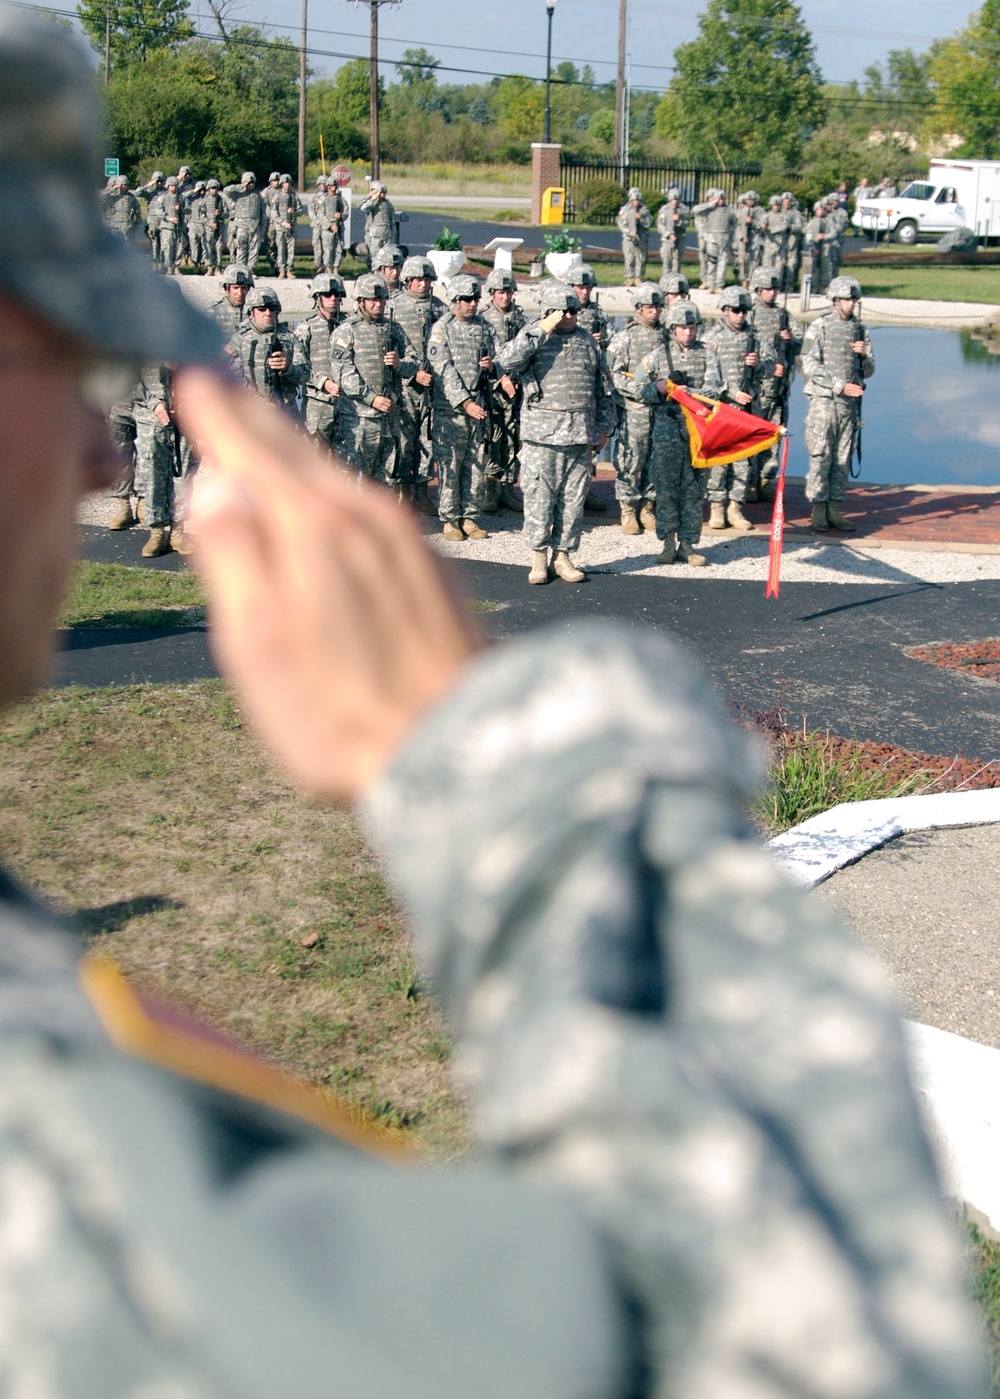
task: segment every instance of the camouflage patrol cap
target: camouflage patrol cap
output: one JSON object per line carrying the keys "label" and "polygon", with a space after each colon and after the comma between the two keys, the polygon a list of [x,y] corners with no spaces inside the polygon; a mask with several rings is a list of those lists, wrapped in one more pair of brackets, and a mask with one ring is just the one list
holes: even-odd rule
{"label": "camouflage patrol cap", "polygon": [[485,289],[489,294],[498,291],[505,291],[516,292],[517,288],[516,280],[512,272],[506,269],[500,269],[494,268],[489,274],[485,282]]}
{"label": "camouflage patrol cap", "polygon": [[596,286],[596,275],[592,267],[584,262],[573,266],[568,273],[572,287],[585,286],[592,287]]}
{"label": "camouflage patrol cap", "polygon": [[658,286],[651,282],[644,282],[632,290],[631,299],[633,307],[637,309],[642,305],[663,306],[664,294]]}
{"label": "camouflage patrol cap", "polygon": [[719,309],[729,309],[747,311],[751,309],[752,302],[749,294],[742,286],[730,286],[723,291],[719,300]]}
{"label": "camouflage patrol cap", "polygon": [[827,293],[831,301],[838,299],[847,299],[860,300],[862,292],[859,282],[853,277],[846,275],[839,275],[831,280]]}
{"label": "camouflage patrol cap", "polygon": [[241,176],[240,185],[256,183],[256,179],[255,174],[251,171],[245,171]]}
{"label": "camouflage patrol cap", "polygon": [[668,327],[672,327],[691,324],[700,325],[702,319],[698,307],[692,301],[680,301],[667,308],[666,317],[666,323]]}
{"label": "camouflage patrol cap", "polygon": [[548,279],[542,282],[539,293],[539,307],[542,314],[557,310],[565,312],[578,311],[580,306],[579,299],[572,287],[563,282],[553,279]]}
{"label": "camouflage patrol cap", "polygon": [[664,295],[678,295],[686,298],[690,292],[690,283],[683,273],[676,272],[662,274],[659,282],[659,286]]}
{"label": "camouflage patrol cap", "polygon": [[448,289],[450,302],[465,298],[472,298],[479,300],[481,296],[482,287],[478,278],[468,274],[459,274],[450,280]]}
{"label": "camouflage patrol cap", "polygon": [[388,286],[383,277],[374,273],[366,273],[357,278],[354,288],[354,296],[357,301],[365,300],[388,299]]}
{"label": "camouflage patrol cap", "polygon": [[106,146],[89,58],[78,41],[38,14],[17,11],[0,14],[0,289],[55,328],[112,357],[214,363],[221,342],[218,329],[189,304],[174,285],[157,275],[145,260],[104,227],[96,195]]}
{"label": "camouflage patrol cap", "polygon": [[404,260],[404,255],[398,246],[391,244],[384,244],[376,253],[372,259],[371,265],[373,270],[377,270],[392,267],[397,269],[402,267]]}
{"label": "camouflage patrol cap", "polygon": [[756,291],[769,289],[774,290],[779,289],[781,280],[777,272],[770,268],[758,268],[752,273],[750,284],[751,290]]}
{"label": "camouflage patrol cap", "polygon": [[248,295],[244,303],[244,309],[248,312],[257,309],[272,309],[279,314],[281,310],[281,303],[276,293],[269,288],[255,287]]}
{"label": "camouflage patrol cap", "polygon": [[433,263],[428,258],[414,255],[406,258],[402,267],[400,279],[404,286],[411,280],[422,278],[437,279]]}
{"label": "camouflage patrol cap", "polygon": [[332,273],[322,273],[313,278],[311,286],[311,292],[314,300],[321,295],[329,296],[334,295],[341,297],[346,296],[346,288],[339,275]]}
{"label": "camouflage patrol cap", "polygon": [[229,285],[245,284],[253,287],[254,281],[252,270],[244,263],[232,263],[224,269],[221,280],[221,284],[223,288]]}

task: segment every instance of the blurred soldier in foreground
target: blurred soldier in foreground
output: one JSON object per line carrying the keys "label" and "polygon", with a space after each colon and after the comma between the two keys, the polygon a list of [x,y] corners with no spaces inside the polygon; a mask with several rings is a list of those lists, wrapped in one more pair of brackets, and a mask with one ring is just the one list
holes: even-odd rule
{"label": "blurred soldier in foreground", "polygon": [[[518,474],[520,387],[510,375],[494,375],[490,385],[490,429],[482,511],[492,514],[501,508],[522,515],[524,506],[513,491]],[[527,321],[514,299],[518,287],[512,271],[493,269],[486,279],[485,288],[489,299],[482,311],[483,320],[492,328],[496,354],[519,334]]]}
{"label": "blurred soldier in foreground", "polygon": [[802,358],[804,391],[810,400],[805,426],[805,439],[809,457],[805,494],[812,505],[811,529],[823,533],[831,528],[851,533],[857,527],[844,515],[840,507],[847,490],[852,459],[858,448],[865,381],[875,372],[875,360],[867,329],[855,318],[862,291],[854,277],[840,276],[829,285],[832,310],[814,320],[806,330]]}
{"label": "blurred soldier in foreground", "polygon": [[524,499],[524,540],[533,554],[528,583],[547,584],[553,575],[570,584],[584,581],[587,575],[573,564],[570,554],[579,547],[586,494],[589,485],[593,451],[602,449],[615,424],[616,413],[600,351],[592,335],[577,328],[578,299],[572,287],[547,279],[540,288],[540,321],[530,323],[498,354],[498,370],[519,379],[523,389],[520,423],[522,492]]}
{"label": "blurred soldier in foreground", "polygon": [[249,267],[239,263],[232,263],[223,270],[221,282],[223,296],[209,308],[210,313],[223,332],[228,341],[238,330],[244,319],[246,298],[254,286],[254,277]]}
{"label": "blurred soldier in foreground", "polygon": [[625,203],[618,212],[617,225],[621,233],[624,265],[624,286],[638,286],[644,279],[652,217],[639,188],[630,188]]}
{"label": "blurred soldier in foreground", "polygon": [[279,321],[281,303],[275,292],[266,288],[253,288],[245,300],[245,317],[228,347],[233,366],[245,384],[266,401],[275,403],[297,414],[298,387],[305,382],[308,372],[301,342],[284,323]]}
{"label": "blurred soldier in foreground", "polygon": [[[978,1399],[987,1388],[955,1241],[908,1084],[901,1030],[880,976],[820,903],[789,888],[747,827],[744,809],[756,775],[743,739],[726,725],[683,651],[651,633],[590,624],[486,651],[410,516],[386,495],[337,473],[280,413],[210,372],[188,368],[179,377],[181,422],[210,458],[197,513],[199,563],[211,598],[213,645],[246,714],[295,780],[320,799],[357,802],[390,870],[451,1017],[481,1144],[462,1170],[393,1170],[389,1143],[307,1089],[137,997],[109,965],[80,958],[80,941],[5,875],[0,886],[0,1175],[3,1393],[64,1399],[329,1399],[621,1399],[673,1395],[767,1399]],[[101,226],[92,191],[100,152],[90,63],[57,28],[0,17],[0,285],[7,355],[0,366],[0,412],[6,451],[0,482],[0,699],[16,702],[45,680],[82,492],[107,488],[118,470],[102,418],[138,358],[183,363],[213,356],[213,329]],[[52,253],[72,276],[73,299],[50,276]],[[37,246],[38,206],[52,213],[48,247]]]}
{"label": "blurred soldier in foreground", "polygon": [[394,467],[394,481],[404,497],[412,491],[412,505],[418,513],[437,516],[437,509],[427,494],[433,460],[431,433],[433,377],[427,355],[427,342],[432,324],[448,312],[445,303],[431,293],[436,276],[433,264],[428,258],[414,256],[406,259],[401,270],[402,287],[391,300],[392,316],[405,337],[406,347],[399,411],[399,438]]}
{"label": "blurred soldier in foreground", "polygon": [[335,434],[336,402],[339,392],[339,367],[332,358],[332,334],[343,318],[341,306],[346,293],[342,280],[334,273],[322,273],[312,280],[312,294],[315,310],[313,315],[300,321],[296,326],[294,334],[299,343],[308,371],[305,381],[305,427],[310,436],[332,449]]}
{"label": "blurred soldier in foreground", "polygon": [[450,311],[434,322],[429,332],[427,354],[434,381],[432,440],[439,481],[438,513],[444,537],[452,542],[489,537],[479,524],[490,421],[490,399],[496,349],[493,331],[478,312],[482,288],[477,278],[460,274],[449,282]]}
{"label": "blurred soldier in foreground", "polygon": [[340,389],[335,440],[336,448],[353,470],[383,485],[397,445],[402,376],[414,373],[402,331],[387,314],[388,290],[383,277],[368,272],[357,279],[354,289],[357,308],[354,315],[339,325],[333,335],[333,355],[338,364]]}
{"label": "blurred soldier in foreground", "polygon": [[635,394],[635,374],[641,359],[665,342],[662,324],[663,294],[653,283],[642,283],[632,294],[634,316],[625,327],[614,335],[608,347],[608,366],[615,395],[621,410],[615,457],[615,491],[620,510],[622,533],[632,535],[655,530],[655,488],[650,467],[653,407]]}
{"label": "blurred soldier in foreground", "polygon": [[660,237],[660,248],[663,274],[679,272],[683,251],[683,241],[689,215],[688,207],[681,202],[679,188],[670,187],[665,190],[665,201],[657,212],[657,227]]}

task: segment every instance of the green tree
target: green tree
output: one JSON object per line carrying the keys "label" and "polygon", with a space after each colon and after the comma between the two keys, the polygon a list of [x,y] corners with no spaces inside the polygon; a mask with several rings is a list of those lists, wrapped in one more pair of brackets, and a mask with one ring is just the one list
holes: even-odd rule
{"label": "green tree", "polygon": [[77,11],[81,25],[93,48],[103,55],[105,50],[106,28],[110,19],[111,57],[113,68],[135,61],[145,62],[151,53],[164,49],[175,49],[193,34],[193,27],[188,16],[188,0],[80,0]]}
{"label": "green tree", "polygon": [[400,82],[403,86],[413,86],[417,84],[433,84],[436,80],[436,71],[440,66],[440,61],[425,48],[407,48],[403,53],[400,61],[394,65],[399,76]]}
{"label": "green tree", "polygon": [[616,121],[613,113],[602,110],[593,115],[589,124],[589,131],[596,141],[605,146],[610,146],[615,139]]}
{"label": "green tree", "polygon": [[719,156],[727,162],[758,159],[777,150],[791,162],[799,156],[805,135],[822,121],[824,112],[820,75],[811,36],[793,0],[710,0],[699,21],[699,37],[674,51],[676,75],[657,113],[657,129],[663,136],[681,141],[690,156],[703,160]]}
{"label": "green tree", "polygon": [[871,65],[864,70],[865,85],[862,100],[870,123],[888,133],[899,131],[914,133],[926,122],[933,99],[930,83],[931,53],[917,54],[911,49],[896,49],[889,52],[885,65],[878,63]]}
{"label": "green tree", "polygon": [[971,16],[967,26],[959,34],[932,47],[929,65],[929,75],[936,102],[927,126],[931,136],[954,132],[963,138],[960,154],[976,158],[992,159],[1000,155],[1000,0],[987,0],[982,8]]}
{"label": "green tree", "polygon": [[568,84],[575,84],[579,82],[580,78],[579,72],[575,65],[571,61],[565,60],[557,64],[553,70],[553,77],[563,83]]}

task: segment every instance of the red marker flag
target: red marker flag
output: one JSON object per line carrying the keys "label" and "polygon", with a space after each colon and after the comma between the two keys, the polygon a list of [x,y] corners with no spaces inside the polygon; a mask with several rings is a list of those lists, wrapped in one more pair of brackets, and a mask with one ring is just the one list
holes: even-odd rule
{"label": "red marker flag", "polygon": [[692,465],[696,468],[706,468],[726,464],[760,453],[774,446],[782,434],[782,429],[770,421],[691,391],[667,380],[667,397],[679,405],[687,425]]}
{"label": "red marker flag", "polygon": [[768,577],[765,598],[779,597],[784,521],[784,489],[789,447],[789,439],[786,434],[782,447],[779,470],[777,480],[770,540]]}

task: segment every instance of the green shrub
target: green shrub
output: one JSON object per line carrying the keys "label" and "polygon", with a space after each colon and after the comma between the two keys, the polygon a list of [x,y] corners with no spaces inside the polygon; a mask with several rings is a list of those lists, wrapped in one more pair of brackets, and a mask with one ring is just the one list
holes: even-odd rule
{"label": "green shrub", "polygon": [[624,200],[624,191],[621,185],[612,180],[594,179],[583,183],[572,193],[577,221],[590,224],[613,224]]}
{"label": "green shrub", "polygon": [[545,235],[544,240],[545,252],[559,254],[563,253],[578,252],[582,250],[582,240],[564,232],[560,233]]}

